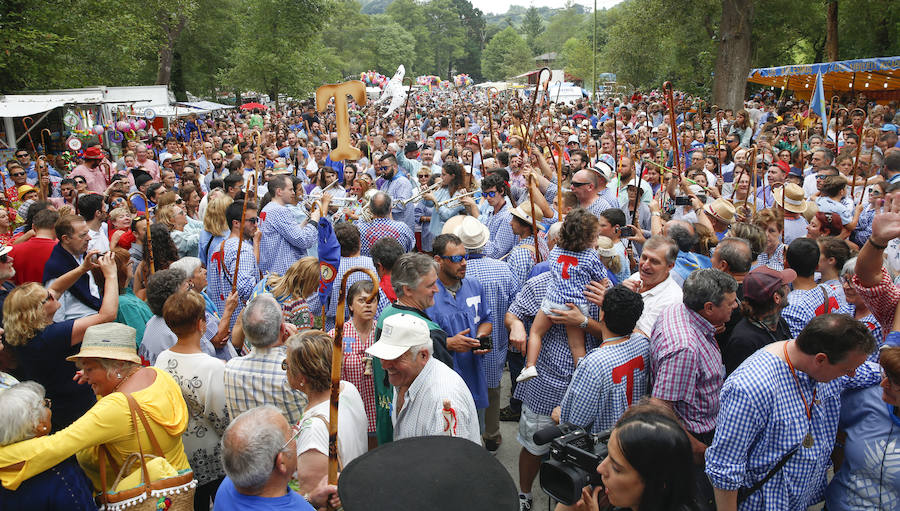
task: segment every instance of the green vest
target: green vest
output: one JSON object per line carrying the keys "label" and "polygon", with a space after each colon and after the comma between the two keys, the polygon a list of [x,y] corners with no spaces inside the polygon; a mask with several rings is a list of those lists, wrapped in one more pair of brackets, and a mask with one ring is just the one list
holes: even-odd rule
{"label": "green vest", "polygon": [[[375,392],[376,408],[376,438],[380,446],[393,440],[393,427],[391,417],[393,394],[393,386],[387,383],[386,373],[382,367],[380,359],[374,358],[372,363]],[[383,310],[376,323],[376,343],[380,336],[384,319],[390,316],[402,313],[414,315],[424,320],[428,325],[430,330],[441,330],[440,326],[436,323],[423,316],[416,311],[407,309],[398,309],[392,304]]]}

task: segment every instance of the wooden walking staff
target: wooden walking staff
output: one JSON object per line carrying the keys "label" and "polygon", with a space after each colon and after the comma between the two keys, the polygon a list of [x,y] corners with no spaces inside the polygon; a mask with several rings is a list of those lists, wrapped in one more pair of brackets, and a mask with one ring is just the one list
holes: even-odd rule
{"label": "wooden walking staff", "polygon": [[[413,79],[409,77],[409,84],[407,92],[407,96],[405,102],[404,108],[403,121],[401,129],[401,140],[405,140],[405,136],[406,124],[408,112],[408,106],[411,94],[411,90],[414,83]],[[362,95],[363,100],[361,104],[365,104],[366,99],[365,92],[365,88],[363,84]],[[357,101],[359,104],[359,100],[357,97]],[[346,112],[346,105],[344,109]],[[347,83],[352,83],[350,82],[344,82]],[[363,82],[358,82],[361,84]],[[349,138],[349,131],[348,136]]]}
{"label": "wooden walking staff", "polygon": [[41,142],[43,150],[43,154],[47,155],[49,151],[48,149],[48,145],[45,139],[44,138],[44,133],[45,131],[48,135],[51,141],[52,141],[52,133],[49,129],[43,128],[45,129],[42,129],[40,134]]}
{"label": "wooden walking staff", "polygon": [[495,140],[492,121],[492,100],[490,92],[492,89],[496,91],[499,96],[499,90],[495,87],[488,87],[488,119],[490,136],[491,144],[491,151],[496,155],[497,149],[495,144]]}
{"label": "wooden walking staff", "polygon": [[856,203],[855,194],[856,180],[861,149],[863,144],[862,137],[859,137],[855,154],[854,162],[851,173],[852,178],[851,191],[851,199],[855,209]]}
{"label": "wooden walking staff", "polygon": [[524,145],[524,151],[527,152],[529,143],[529,137],[533,138],[532,126],[534,118],[534,112],[537,98],[540,88],[540,79],[543,74],[543,70],[547,70],[552,76],[552,71],[546,67],[542,67],[538,74],[532,99],[532,102],[526,127]]}
{"label": "wooden walking staff", "polygon": [[675,168],[678,172],[679,178],[681,174],[681,166],[678,142],[675,109],[673,87],[671,81],[665,81],[662,87],[667,99],[669,106],[669,115],[671,127],[671,136],[673,148]]}
{"label": "wooden walking staff", "polygon": [[346,291],[348,279],[353,273],[362,272],[369,276],[373,283],[372,291],[366,299],[366,303],[374,303],[379,297],[379,280],[372,270],[356,266],[345,273],[341,280],[336,312],[336,320],[334,332],[331,368],[331,383],[329,425],[328,484],[335,485],[338,481],[338,450],[337,446],[338,424],[338,411],[343,355],[343,329],[345,321]]}
{"label": "wooden walking staff", "polygon": [[[30,116],[22,117],[22,123],[26,130],[27,135],[32,149],[32,153],[36,154],[37,153],[31,134],[31,130],[34,125],[34,121]],[[26,120],[30,121],[30,125],[26,123]]]}
{"label": "wooden walking staff", "polygon": [[[553,144],[561,156],[554,161],[556,167],[557,175],[557,200],[558,210],[557,208],[558,215],[561,215],[562,207],[562,203],[563,189],[562,185],[563,181],[562,170],[562,147],[557,143]],[[552,150],[551,153],[552,156]]]}
{"label": "wooden walking staff", "polygon": [[[755,145],[751,150],[751,154],[749,160],[751,168],[752,192],[753,193],[752,198],[753,210],[756,211],[757,205],[757,200],[756,196],[757,192],[757,170],[756,166],[757,152],[757,148]],[[738,187],[736,183],[735,188]],[[749,199],[747,202],[750,203]]]}
{"label": "wooden walking staff", "polygon": [[[235,266],[233,275],[231,291],[232,293],[236,291],[240,267],[239,265],[240,261],[242,246],[244,235],[243,231],[246,217],[246,211],[249,200],[249,193],[246,193],[243,202],[239,229],[238,244],[235,262]],[[249,177],[255,181],[253,174]],[[250,187],[248,182],[247,191],[249,192]]]}
{"label": "wooden walking staff", "polygon": [[148,257],[147,261],[150,271],[151,276],[155,271],[150,232],[150,209],[149,202],[146,195],[143,193],[138,191],[129,194],[127,199],[130,203],[132,197],[136,195],[143,198],[145,205],[145,217],[147,222],[146,235],[146,241]]}
{"label": "wooden walking staff", "polygon": [[535,206],[533,194],[533,189],[534,179],[532,174],[528,174],[528,189],[529,201],[531,209],[530,213],[533,232],[533,236],[535,261],[536,264],[541,262],[541,255],[539,250],[538,235],[538,229],[535,212]]}

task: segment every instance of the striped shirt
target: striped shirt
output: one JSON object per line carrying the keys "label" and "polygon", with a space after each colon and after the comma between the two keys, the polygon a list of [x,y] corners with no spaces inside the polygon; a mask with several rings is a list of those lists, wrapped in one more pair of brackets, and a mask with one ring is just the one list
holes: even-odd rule
{"label": "striped shirt", "polygon": [[633,333],[627,341],[611,345],[602,345],[588,353],[575,370],[570,384],[561,402],[561,421],[572,423],[596,433],[612,428],[628,407],[648,394],[650,389],[649,372],[650,349],[648,339],[640,333]]}
{"label": "striped shirt", "polygon": [[693,433],[705,433],[713,430],[719,408],[719,395],[725,375],[725,369],[715,336],[715,327],[699,314],[682,303],[673,305],[662,311],[653,329],[650,344],[650,365],[654,380],[652,392],[653,397],[673,403],[675,412],[684,423],[687,430]]}
{"label": "striped shirt", "polygon": [[[878,364],[867,362],[858,368],[854,379],[843,377],[827,382],[818,382],[802,371],[796,371],[800,383],[799,388],[786,362],[763,348],[752,355],[726,380],[721,393],[721,407],[718,416],[714,440],[706,452],[706,472],[714,487],[727,490],[751,487],[768,473],[786,453],[798,446],[809,431],[815,442],[811,448],[800,447],[777,474],[739,506],[740,510],[781,510],[802,511],[822,499],[839,419],[842,389],[875,385],[881,380]],[[812,420],[808,419],[800,391],[811,406]]]}
{"label": "striped shirt", "polygon": [[287,380],[286,371],[282,369],[282,363],[286,358],[286,349],[283,345],[269,348],[253,348],[247,356],[233,358],[226,363],[224,379],[226,403],[231,417],[237,417],[240,413],[259,406],[270,404],[280,409],[290,424],[294,424],[300,420],[307,405],[307,399],[304,393],[291,388]]}
{"label": "striped shirt", "polygon": [[[467,439],[480,445],[481,439],[478,417],[473,398],[463,379],[452,369],[443,363],[430,357],[423,369],[416,377],[403,396],[403,407],[398,412],[398,401],[400,396],[395,386],[393,400],[391,404],[391,417],[394,430],[394,440],[424,436],[443,435],[455,436]],[[457,422],[450,425],[450,431],[445,432],[444,407],[444,400],[448,400]]]}

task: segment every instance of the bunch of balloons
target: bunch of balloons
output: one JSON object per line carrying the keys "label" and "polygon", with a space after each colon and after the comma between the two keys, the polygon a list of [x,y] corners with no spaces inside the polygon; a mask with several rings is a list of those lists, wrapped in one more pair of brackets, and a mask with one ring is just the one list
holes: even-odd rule
{"label": "bunch of balloons", "polygon": [[439,89],[442,90],[449,90],[452,86],[452,82],[449,80],[442,80],[439,84]]}
{"label": "bunch of balloons", "polygon": [[375,87],[384,88],[388,81],[388,77],[379,73],[375,71],[369,70],[369,71],[360,73],[360,80],[364,83],[366,87]]}
{"label": "bunch of balloons", "polygon": [[426,89],[430,91],[434,87],[440,87],[441,80],[438,76],[430,75],[424,75],[417,77],[416,82],[419,85],[426,87]]}
{"label": "bunch of balloons", "polygon": [[472,79],[466,74],[458,74],[453,77],[454,82],[457,87],[466,87],[472,85],[473,83]]}

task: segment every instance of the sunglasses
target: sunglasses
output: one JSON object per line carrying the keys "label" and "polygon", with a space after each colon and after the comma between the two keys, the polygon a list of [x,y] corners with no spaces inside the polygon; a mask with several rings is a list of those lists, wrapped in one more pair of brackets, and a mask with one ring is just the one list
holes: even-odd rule
{"label": "sunglasses", "polygon": [[22,154],[18,154],[15,156],[19,158],[23,157],[27,157],[30,155],[27,153],[20,153]]}
{"label": "sunglasses", "polygon": [[44,406],[49,409],[52,405],[52,400],[49,398],[44,398],[42,401],[43,406]]}
{"label": "sunglasses", "polygon": [[15,173],[10,173],[11,177],[18,177],[26,175],[25,172],[19,172]]}
{"label": "sunglasses", "polygon": [[8,255],[4,254],[5,255],[0,256],[0,263],[5,264],[9,262],[9,258]]}
{"label": "sunglasses", "polygon": [[491,192],[484,192],[483,194],[488,197],[490,198],[494,198],[497,194],[499,192],[493,191],[489,191]]}
{"label": "sunglasses", "polygon": [[452,262],[453,263],[459,263],[463,261],[468,259],[468,255],[466,254],[462,254],[464,255],[442,256],[440,257],[443,259],[448,260]]}
{"label": "sunglasses", "polygon": [[580,182],[572,181],[571,184],[572,188],[576,188],[590,184],[591,183],[584,182]]}
{"label": "sunglasses", "polygon": [[246,219],[246,221],[252,224],[257,224],[259,219],[257,218],[259,217],[252,217],[254,218],[250,218]]}

